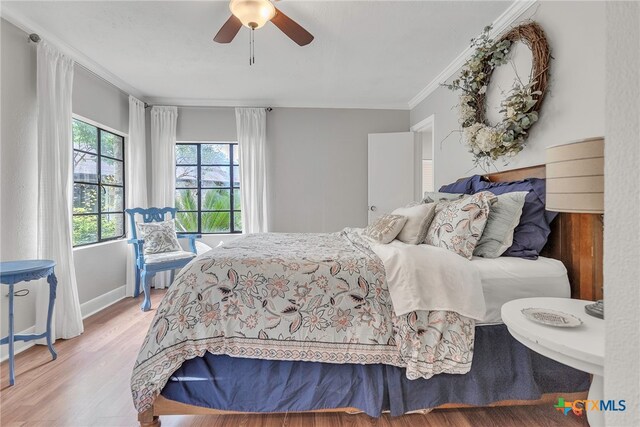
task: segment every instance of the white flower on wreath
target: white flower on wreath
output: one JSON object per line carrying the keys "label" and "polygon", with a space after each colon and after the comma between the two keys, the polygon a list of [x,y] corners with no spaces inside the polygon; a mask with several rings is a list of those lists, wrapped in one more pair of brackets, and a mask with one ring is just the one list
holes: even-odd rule
{"label": "white flower on wreath", "polygon": [[478,147],[481,151],[485,152],[489,152],[495,148],[498,147],[501,141],[500,134],[492,128],[484,126],[477,133],[475,142]]}
{"label": "white flower on wreath", "polygon": [[475,119],[476,111],[469,103],[473,101],[473,97],[469,95],[462,95],[459,99],[459,116],[462,123],[472,119]]}
{"label": "white flower on wreath", "polygon": [[479,130],[485,126],[481,123],[475,122],[477,123],[474,123],[470,126],[463,128],[463,136],[467,143],[469,145],[473,147],[475,144],[476,136]]}

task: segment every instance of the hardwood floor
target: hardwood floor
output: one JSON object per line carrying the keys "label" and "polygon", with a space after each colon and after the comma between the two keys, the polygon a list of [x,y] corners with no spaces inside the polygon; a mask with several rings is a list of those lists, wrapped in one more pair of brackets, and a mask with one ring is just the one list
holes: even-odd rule
{"label": "hardwood floor", "polygon": [[[52,361],[46,346],[36,346],[16,356],[16,386],[9,387],[7,362],[1,364],[0,426],[54,427],[61,426],[137,426],[136,415],[130,394],[129,383],[133,363],[155,311],[144,313],[139,310],[140,299],[128,298],[85,320],[85,331],[82,336],[71,340],[58,340],[55,345],[58,355],[57,361]],[[264,427],[281,426],[349,427],[370,426],[416,427],[443,426],[477,427],[546,426],[587,426],[586,418],[578,418],[571,414],[564,416],[548,405],[538,406],[438,410],[428,414],[410,415],[394,418],[387,416],[375,419],[366,415],[328,414],[241,415],[205,416],[161,416],[163,427],[227,426]],[[157,307],[163,291],[156,291],[152,297],[153,307]]]}

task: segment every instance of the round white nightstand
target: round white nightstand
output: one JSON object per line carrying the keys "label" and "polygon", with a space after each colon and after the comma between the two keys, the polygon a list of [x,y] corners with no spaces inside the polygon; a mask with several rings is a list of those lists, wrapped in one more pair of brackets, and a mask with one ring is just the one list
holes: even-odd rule
{"label": "round white nightstand", "polygon": [[[502,319],[512,336],[527,347],[539,353],[556,361],[594,375],[589,391],[589,400],[599,400],[603,398],[604,352],[604,333],[605,325],[604,320],[593,317],[585,313],[584,306],[593,302],[588,301],[564,298],[525,298],[508,302],[502,306],[501,313]],[[546,308],[574,315],[583,321],[583,325],[573,328],[564,328],[544,325],[529,320],[522,314],[521,310],[527,308]],[[587,411],[587,415],[590,426],[595,427],[604,425],[604,419],[602,411]]]}

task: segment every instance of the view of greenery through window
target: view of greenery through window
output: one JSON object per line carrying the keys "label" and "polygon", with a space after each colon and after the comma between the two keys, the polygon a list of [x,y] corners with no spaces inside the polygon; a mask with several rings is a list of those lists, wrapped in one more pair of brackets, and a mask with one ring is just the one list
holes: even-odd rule
{"label": "view of greenery through window", "polygon": [[238,163],[238,152],[236,143],[177,143],[176,148],[176,191],[177,225],[178,231],[190,233],[238,233],[242,231],[241,200],[240,179]]}
{"label": "view of greenery through window", "polygon": [[73,119],[73,178],[74,182],[73,195],[73,246],[79,246],[124,237],[124,138],[90,124]]}

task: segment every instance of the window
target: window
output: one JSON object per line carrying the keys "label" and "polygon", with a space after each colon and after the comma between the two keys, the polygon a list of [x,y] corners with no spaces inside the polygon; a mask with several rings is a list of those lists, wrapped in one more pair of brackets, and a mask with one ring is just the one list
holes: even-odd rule
{"label": "window", "polygon": [[73,191],[73,246],[79,246],[121,238],[125,235],[124,218],[125,195],[124,190],[124,141],[123,137],[87,123],[73,119],[73,178],[74,182]]}
{"label": "window", "polygon": [[209,234],[232,233],[240,233],[242,229],[240,177],[238,163],[238,148],[237,143],[177,143],[176,148],[176,189],[177,227],[180,232]]}

